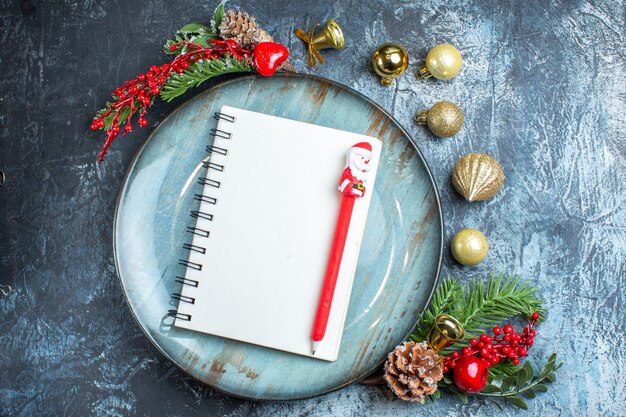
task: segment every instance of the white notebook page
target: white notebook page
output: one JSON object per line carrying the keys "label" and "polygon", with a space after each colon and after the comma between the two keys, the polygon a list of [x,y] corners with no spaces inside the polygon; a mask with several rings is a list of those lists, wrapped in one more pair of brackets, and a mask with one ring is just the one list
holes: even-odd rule
{"label": "white notebook page", "polygon": [[220,183],[219,189],[206,184],[203,195],[217,198],[216,204],[202,203],[199,211],[213,215],[212,220],[198,218],[196,227],[210,232],[209,237],[194,235],[192,244],[206,249],[206,254],[190,251],[189,261],[203,266],[201,271],[186,267],[185,278],[198,282],[198,288],[183,285],[182,295],[196,299],[194,304],[180,302],[177,312],[191,315],[191,321],[176,319],[176,326],[311,357],[311,332],[341,199],[336,185],[345,165],[346,155],[352,145],[365,141],[373,145],[370,174],[366,183],[366,194],[355,203],[326,333],[314,357],[330,361],[337,358],[360,247],[375,180],[382,144],[379,139],[226,106],[220,112],[237,118],[234,123],[219,119],[217,129],[231,134],[231,139],[216,137],[213,145],[228,150],[227,156],[213,153],[206,160],[224,167],[223,171],[201,169],[202,175]]}

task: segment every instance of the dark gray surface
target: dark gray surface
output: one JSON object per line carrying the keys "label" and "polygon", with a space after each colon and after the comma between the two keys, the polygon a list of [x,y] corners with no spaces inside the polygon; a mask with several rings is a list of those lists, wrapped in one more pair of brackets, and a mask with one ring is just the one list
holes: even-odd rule
{"label": "dark gray surface", "polygon": [[[476,268],[461,268],[446,254],[443,273],[467,278],[492,271],[522,273],[540,287],[551,313],[531,352],[531,360],[543,360],[555,350],[565,363],[552,390],[529,402],[532,415],[624,415],[626,360],[624,351],[626,222],[625,211],[625,143],[624,2],[493,2],[485,1],[429,2],[296,2],[283,0],[264,3],[243,1],[231,4],[248,11],[290,49],[297,68],[347,84],[384,106],[411,132],[432,169],[442,195],[447,242],[460,227],[477,227],[486,233],[493,248],[488,259]],[[215,5],[208,2],[122,2],[0,1],[0,166],[8,178],[0,193],[0,284],[10,285],[14,291],[0,299],[0,415],[137,416],[247,415],[493,415],[498,409],[477,399],[464,406],[450,398],[422,407],[396,401],[386,389],[353,386],[319,398],[289,403],[250,403],[219,394],[181,373],[150,345],[130,315],[114,271],[111,241],[113,210],[124,171],[150,129],[138,129],[130,137],[117,140],[103,165],[95,162],[102,136],[88,131],[90,119],[116,85],[166,58],[160,53],[161,43],[179,27],[190,21],[207,21]],[[459,47],[465,59],[464,70],[454,82],[417,81],[408,73],[389,89],[381,88],[366,67],[371,52],[379,43],[392,40],[405,44],[411,56],[411,74],[430,46],[447,40]],[[502,192],[490,202],[467,204],[453,191],[448,177],[457,158],[470,151],[488,151],[502,163],[508,177]],[[295,27],[334,17],[342,24],[347,38],[347,50],[326,52],[327,64],[312,71],[304,65],[303,45],[290,34]],[[411,121],[412,114],[444,98],[453,101],[465,110],[466,122],[461,133],[450,140],[437,140]],[[150,113],[151,126],[159,122],[176,104],[157,104]]]}

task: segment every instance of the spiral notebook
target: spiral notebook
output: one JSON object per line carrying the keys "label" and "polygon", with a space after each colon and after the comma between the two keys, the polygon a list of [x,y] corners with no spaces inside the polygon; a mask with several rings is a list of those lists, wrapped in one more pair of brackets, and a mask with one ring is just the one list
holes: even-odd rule
{"label": "spiral notebook", "polygon": [[224,105],[218,113],[199,182],[204,185],[203,192],[194,196],[200,207],[191,213],[188,241],[183,247],[189,251],[189,258],[179,260],[185,267],[185,274],[177,278],[182,290],[172,296],[179,300],[178,309],[170,312],[178,327],[312,357],[310,336],[341,199],[336,185],[345,165],[346,152],[356,143],[366,141],[372,145],[372,159],[366,194],[355,205],[339,273],[326,335],[314,357],[330,361],[337,359],[360,247],[372,195],[382,143],[376,138],[231,107]]}

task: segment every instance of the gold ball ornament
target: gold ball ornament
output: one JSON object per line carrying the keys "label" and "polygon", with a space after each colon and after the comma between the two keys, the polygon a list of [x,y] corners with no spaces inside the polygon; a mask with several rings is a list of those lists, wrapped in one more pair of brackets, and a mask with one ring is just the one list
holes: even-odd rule
{"label": "gold ball ornament", "polygon": [[472,266],[477,264],[484,260],[488,254],[489,246],[488,240],[483,233],[476,229],[470,228],[463,228],[452,238],[451,248],[453,256],[461,265]]}
{"label": "gold ball ornament", "polygon": [[394,79],[398,77],[404,73],[408,67],[408,53],[403,47],[395,43],[385,43],[377,48],[372,55],[372,66],[377,75],[381,77],[380,83],[385,86],[390,86]]}
{"label": "gold ball ornament", "polygon": [[459,132],[463,123],[463,114],[460,108],[453,103],[448,101],[441,101],[432,106],[429,110],[419,112],[415,115],[415,119],[418,124],[426,124],[431,132],[435,135],[443,138],[452,136]]}
{"label": "gold ball ornament", "polygon": [[456,190],[470,202],[486,200],[495,196],[502,186],[505,179],[505,175],[501,166],[493,157],[483,153],[469,153],[460,158],[455,165],[452,172],[452,182]]}
{"label": "gold ball ornament", "polygon": [[439,44],[429,50],[427,54],[424,67],[423,65],[416,75],[418,79],[428,78],[432,76],[437,79],[442,80],[449,80],[455,77],[460,72],[462,64],[462,58],[460,52],[453,46],[449,44]]}

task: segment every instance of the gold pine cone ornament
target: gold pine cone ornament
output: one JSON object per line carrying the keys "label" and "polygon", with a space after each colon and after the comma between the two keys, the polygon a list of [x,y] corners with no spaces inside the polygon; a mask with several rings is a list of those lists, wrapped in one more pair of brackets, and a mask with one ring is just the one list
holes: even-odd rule
{"label": "gold pine cone ornament", "polygon": [[441,363],[439,354],[434,350],[428,347],[426,342],[419,343],[408,341],[399,346],[392,352],[388,356],[385,366],[385,372],[384,379],[395,394],[403,400],[423,403],[428,395],[433,394],[437,389],[437,384],[443,377],[443,367]]}
{"label": "gold pine cone ornament", "polygon": [[487,154],[481,153],[469,153],[460,158],[455,165],[452,172],[452,182],[456,190],[470,202],[486,200],[491,198],[496,195],[502,186],[505,179],[505,175],[501,166],[495,159]]}

